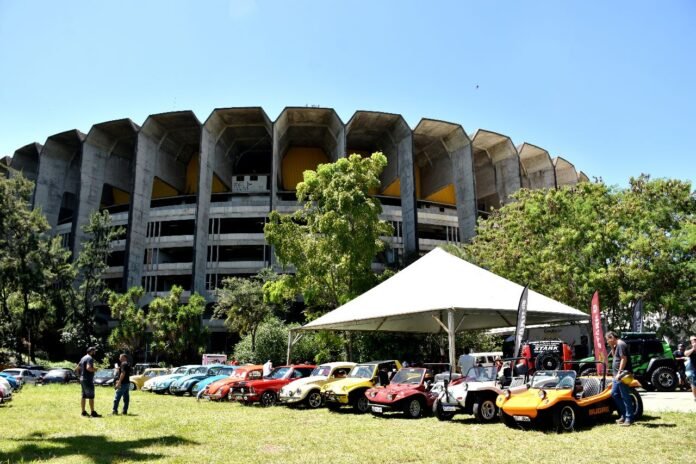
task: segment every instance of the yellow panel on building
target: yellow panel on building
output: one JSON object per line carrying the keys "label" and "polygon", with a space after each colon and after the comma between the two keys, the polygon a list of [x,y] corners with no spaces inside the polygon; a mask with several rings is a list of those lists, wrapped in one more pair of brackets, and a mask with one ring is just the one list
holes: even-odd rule
{"label": "yellow panel on building", "polygon": [[112,194],[114,205],[119,205],[128,204],[130,201],[130,194],[127,192],[112,186]]}
{"label": "yellow panel on building", "polygon": [[381,195],[393,197],[400,197],[400,179],[396,178],[392,183],[382,190]]}
{"label": "yellow panel on building", "polygon": [[157,177],[154,177],[152,191],[152,199],[156,199],[175,196],[179,195],[178,191],[168,184]]}
{"label": "yellow panel on building", "polygon": [[426,197],[425,200],[445,204],[452,205],[456,204],[455,192],[453,183],[448,185]]}
{"label": "yellow panel on building", "polygon": [[198,187],[199,163],[199,154],[194,154],[191,158],[187,166],[186,171],[186,175],[185,194],[193,194],[197,193]]}
{"label": "yellow panel on building", "polygon": [[212,193],[220,193],[229,192],[230,190],[228,186],[224,184],[222,180],[214,173],[213,172],[212,187]]}
{"label": "yellow panel on building", "polygon": [[322,149],[313,147],[291,147],[287,152],[282,161],[282,185],[284,190],[295,190],[298,183],[303,181],[303,172],[306,170],[315,170],[319,164],[324,164],[329,162],[328,157]]}

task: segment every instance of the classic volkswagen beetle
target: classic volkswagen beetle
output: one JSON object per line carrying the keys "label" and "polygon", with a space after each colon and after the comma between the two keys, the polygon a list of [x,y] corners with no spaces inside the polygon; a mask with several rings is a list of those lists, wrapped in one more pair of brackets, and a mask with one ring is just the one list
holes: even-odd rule
{"label": "classic volkswagen beetle", "polygon": [[417,418],[431,410],[437,395],[430,391],[434,378],[433,370],[428,368],[420,367],[403,368],[396,373],[388,385],[375,387],[368,389],[365,394],[368,400],[369,406],[373,415],[381,415],[386,412],[393,411],[402,411],[408,418]]}
{"label": "classic volkswagen beetle", "polygon": [[345,378],[350,371],[356,364],[352,362],[333,362],[320,365],[315,368],[309,377],[304,378],[293,381],[281,389],[279,393],[279,399],[280,403],[288,405],[296,405],[303,404],[312,409],[319,408],[324,403],[320,391],[322,386],[335,381]]}
{"label": "classic volkswagen beetle", "polygon": [[177,396],[182,396],[187,393],[192,395],[192,390],[197,383],[203,379],[217,375],[220,370],[226,366],[223,365],[208,365],[199,367],[193,371],[173,381],[168,389],[170,393]]}
{"label": "classic volkswagen beetle", "polygon": [[143,386],[142,391],[151,391],[159,394],[163,394],[168,392],[171,385],[175,380],[185,375],[191,374],[195,370],[201,366],[198,365],[189,365],[176,368],[172,373],[147,380]]}
{"label": "classic volkswagen beetle", "polygon": [[[528,390],[518,391],[513,388],[498,396],[496,402],[503,420],[507,426],[524,428],[531,427],[539,428],[550,427],[558,433],[573,431],[579,423],[609,417],[616,408],[611,395],[611,382],[607,382],[606,374],[602,377],[595,376],[577,377],[575,371],[542,371],[535,372]],[[634,380],[629,387],[634,409],[634,419],[638,419],[642,416],[643,408],[642,400],[636,389],[641,384]]]}
{"label": "classic volkswagen beetle", "polygon": [[351,405],[358,413],[365,413],[369,411],[369,406],[368,399],[365,395],[366,390],[378,384],[384,386],[388,385],[391,375],[401,368],[400,362],[395,360],[386,360],[358,364],[351,371],[346,378],[323,386],[321,390],[322,396],[328,408],[332,410],[336,410],[345,405]]}
{"label": "classic volkswagen beetle", "polygon": [[245,365],[237,368],[231,376],[214,382],[207,386],[202,392],[200,396],[205,399],[217,401],[224,401],[232,398],[229,398],[230,391],[233,385],[239,381],[260,379],[262,376],[262,365]]}
{"label": "classic volkswagen beetle", "polygon": [[296,379],[308,377],[316,367],[315,365],[293,365],[289,366],[282,366],[274,368],[269,375],[257,380],[247,380],[238,382],[234,384],[230,392],[232,399],[239,401],[243,404],[248,405],[255,402],[259,402],[263,406],[270,406],[276,403],[279,391],[284,386]]}
{"label": "classic volkswagen beetle", "polygon": [[239,367],[240,366],[230,366],[226,365],[221,367],[217,374],[210,377],[205,378],[196,383],[193,388],[190,395],[195,396],[199,399],[202,394],[205,390],[207,386],[217,381],[230,378]]}
{"label": "classic volkswagen beetle", "polygon": [[159,376],[167,375],[169,373],[169,369],[165,368],[148,368],[143,371],[142,374],[130,376],[130,389],[132,390],[143,389],[145,382]]}

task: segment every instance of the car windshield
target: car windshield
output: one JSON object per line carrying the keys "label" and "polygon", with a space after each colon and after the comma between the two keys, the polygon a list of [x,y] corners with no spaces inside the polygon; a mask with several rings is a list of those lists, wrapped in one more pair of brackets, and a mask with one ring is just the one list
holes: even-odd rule
{"label": "car windshield", "polygon": [[95,373],[95,377],[98,378],[109,378],[113,376],[115,372],[111,369],[100,369]]}
{"label": "car windshield", "polygon": [[374,365],[366,364],[368,365],[358,365],[353,368],[348,376],[352,378],[372,378],[374,370]]}
{"label": "car windshield", "polygon": [[206,374],[208,370],[208,368],[204,366],[202,366],[189,371],[189,375],[198,374]]}
{"label": "car windshield", "polygon": [[426,369],[422,368],[403,368],[397,372],[391,381],[392,384],[408,384],[417,385],[421,383],[422,378],[426,371]]}
{"label": "car windshield", "polygon": [[222,367],[217,370],[215,375],[220,375],[229,376],[234,374],[235,368],[233,367]]}
{"label": "car windshield", "polygon": [[8,374],[14,376],[22,374],[20,370],[12,369],[6,369],[8,370],[4,370],[3,373]]}
{"label": "car windshield", "polygon": [[274,368],[271,372],[266,378],[271,379],[280,379],[284,377],[286,373],[290,370],[290,367],[277,367],[279,368]]}
{"label": "car windshield", "polygon": [[537,371],[532,378],[531,386],[534,388],[545,388],[568,389],[574,388],[576,375],[575,371]]}
{"label": "car windshield", "polygon": [[51,370],[44,376],[47,377],[64,377],[66,373],[66,371],[62,370]]}
{"label": "car windshield", "polygon": [[466,376],[466,380],[469,381],[478,382],[495,380],[497,373],[497,368],[493,366],[489,367],[476,366],[469,369]]}
{"label": "car windshield", "polygon": [[187,372],[188,368],[184,367],[179,367],[172,373],[175,374],[184,374]]}
{"label": "car windshield", "polygon": [[328,365],[321,365],[319,366],[318,366],[312,371],[310,375],[313,376],[329,376],[331,372],[331,367]]}

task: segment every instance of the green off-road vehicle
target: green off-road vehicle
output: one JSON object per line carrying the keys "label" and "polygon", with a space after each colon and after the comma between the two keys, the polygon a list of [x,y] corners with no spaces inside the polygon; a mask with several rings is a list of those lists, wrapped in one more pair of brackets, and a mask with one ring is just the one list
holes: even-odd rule
{"label": "green off-road vehicle", "polygon": [[[622,334],[621,339],[628,344],[634,376],[646,390],[674,391],[677,386],[676,362],[668,343],[658,339],[655,333],[647,332],[631,332]],[[578,372],[582,375],[587,375],[595,371],[594,356],[579,360]],[[611,355],[608,361],[609,369],[611,369],[612,361]]]}

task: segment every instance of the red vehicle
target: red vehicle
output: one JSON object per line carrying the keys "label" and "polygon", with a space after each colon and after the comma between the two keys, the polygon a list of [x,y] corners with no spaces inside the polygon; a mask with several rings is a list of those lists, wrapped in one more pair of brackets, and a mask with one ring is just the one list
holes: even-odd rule
{"label": "red vehicle", "polygon": [[392,411],[400,411],[410,418],[417,418],[426,413],[430,412],[438,395],[430,391],[434,378],[433,372],[430,368],[418,367],[414,368],[403,368],[396,373],[388,385],[383,387],[374,387],[367,390],[366,394],[372,414],[377,415]]}
{"label": "red vehicle", "polygon": [[236,383],[241,381],[261,379],[262,377],[262,365],[250,365],[237,368],[234,372],[232,376],[216,381],[205,387],[204,391],[199,395],[203,398],[218,401],[223,401],[228,399],[231,388]]}
{"label": "red vehicle", "polygon": [[274,368],[268,376],[258,380],[253,380],[241,381],[234,384],[230,393],[231,398],[244,404],[250,404],[254,402],[258,402],[263,406],[269,406],[276,403],[280,389],[289,383],[297,379],[310,376],[316,365],[300,365],[282,366]]}

